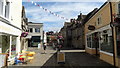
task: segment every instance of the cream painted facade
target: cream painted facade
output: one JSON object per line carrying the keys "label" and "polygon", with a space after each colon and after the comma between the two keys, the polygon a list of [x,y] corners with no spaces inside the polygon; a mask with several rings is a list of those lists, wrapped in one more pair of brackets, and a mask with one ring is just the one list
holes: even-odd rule
{"label": "cream painted facade", "polygon": [[34,47],[38,46],[38,44],[42,42],[42,44],[44,40],[43,37],[44,33],[43,35],[43,23],[34,23],[30,22],[29,21],[28,26],[29,31],[28,36],[30,36],[30,39],[28,41],[28,46],[30,47],[34,46],[32,47],[36,46]]}
{"label": "cream painted facade", "polygon": [[[117,53],[116,38],[116,34],[115,27],[113,27],[113,31],[112,30],[111,25],[110,27],[111,17],[112,15],[113,20],[114,23],[114,16],[113,16],[114,14],[118,14],[118,7],[117,3],[113,2],[111,2],[112,8],[112,13],[111,15],[110,4],[111,3],[107,2],[105,3],[104,4],[99,10],[98,8],[98,11],[86,22],[85,27],[85,35],[86,33],[85,37],[86,47],[86,52],[92,54],[98,54],[100,56],[100,60],[101,59],[113,65],[114,65],[114,56],[115,54],[115,64],[116,66],[120,67],[120,58],[117,57]],[[95,30],[90,30],[87,28],[91,25],[95,27]],[[113,52],[113,44],[114,46],[114,53],[115,53],[114,55]],[[113,36],[112,37],[112,32],[113,32]],[[96,42],[95,40],[97,40],[97,44]]]}
{"label": "cream painted facade", "polygon": [[[2,42],[0,44],[0,48],[1,46],[2,50],[6,50],[3,48],[7,48],[5,49],[7,50],[1,53],[7,53],[9,50],[9,59],[12,63],[12,60],[10,59],[14,58],[15,55],[20,52],[20,38],[22,30],[21,29],[21,17],[22,13],[21,15],[22,9],[22,0],[0,0],[0,36],[1,36],[0,38],[2,38],[1,40]],[[5,42],[4,39],[8,41]],[[8,43],[7,46],[5,43]],[[13,49],[14,51],[14,52],[12,51]],[[4,43],[2,43],[3,41]]]}

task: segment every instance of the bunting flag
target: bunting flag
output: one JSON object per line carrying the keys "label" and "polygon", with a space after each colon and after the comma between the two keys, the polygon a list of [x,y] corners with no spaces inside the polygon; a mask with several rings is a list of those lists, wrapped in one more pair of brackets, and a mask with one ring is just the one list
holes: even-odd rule
{"label": "bunting flag", "polygon": [[[65,20],[69,20],[67,18],[59,16],[59,15],[52,12],[38,4],[32,1],[28,0],[28,2],[30,2],[36,6],[39,7],[45,11],[53,15]],[[38,0],[38,1],[39,1],[40,0]]]}
{"label": "bunting flag", "polygon": [[30,0],[27,1],[30,2]]}

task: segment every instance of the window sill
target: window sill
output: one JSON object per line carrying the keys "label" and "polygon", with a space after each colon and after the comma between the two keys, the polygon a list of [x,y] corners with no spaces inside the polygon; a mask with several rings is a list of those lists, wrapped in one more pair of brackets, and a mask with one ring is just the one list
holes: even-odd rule
{"label": "window sill", "polygon": [[113,54],[105,51],[100,50],[100,52],[106,54],[110,56],[113,56]]}
{"label": "window sill", "polygon": [[10,22],[10,20],[1,15],[0,16],[0,20],[4,22]]}

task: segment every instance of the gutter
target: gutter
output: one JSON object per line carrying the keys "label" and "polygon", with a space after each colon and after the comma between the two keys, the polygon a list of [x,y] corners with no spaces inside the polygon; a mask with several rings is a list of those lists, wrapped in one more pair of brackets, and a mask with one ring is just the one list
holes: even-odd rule
{"label": "gutter", "polygon": [[112,25],[113,21],[112,12],[112,4],[113,3],[109,2],[110,6],[110,13],[111,19],[110,26],[112,30],[112,34],[113,42],[112,40],[113,46],[113,62],[115,67],[116,65],[115,55],[115,51],[114,42],[115,44],[114,37],[114,28],[113,27],[115,26]]}

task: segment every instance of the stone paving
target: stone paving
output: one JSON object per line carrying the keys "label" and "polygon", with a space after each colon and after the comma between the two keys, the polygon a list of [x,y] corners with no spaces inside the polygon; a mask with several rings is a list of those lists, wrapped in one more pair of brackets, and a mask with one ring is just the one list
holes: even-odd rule
{"label": "stone paving", "polygon": [[35,58],[31,63],[19,65],[16,67],[15,66],[10,68],[114,68],[112,65],[105,62],[101,60],[97,57],[86,53],[85,52],[84,50],[63,50],[60,52],[65,52],[65,64],[58,64],[57,61],[57,55],[56,50],[53,50],[53,48],[49,46],[48,45],[46,52],[46,54],[43,54],[43,49],[31,48],[28,49],[31,51],[35,51],[36,53]]}
{"label": "stone paving", "polygon": [[29,48],[30,52],[31,51],[37,52],[36,53],[34,57],[35,57],[33,61],[25,65],[26,66],[43,66],[44,62],[45,64],[47,60],[52,56],[53,56],[56,51],[52,49],[52,48],[48,46],[45,54],[42,47],[41,49],[35,48]]}

